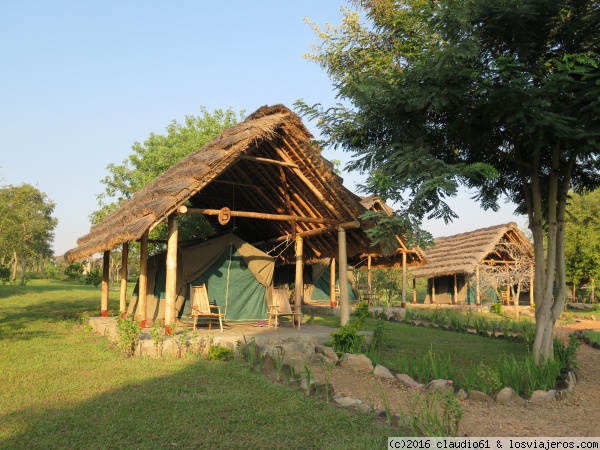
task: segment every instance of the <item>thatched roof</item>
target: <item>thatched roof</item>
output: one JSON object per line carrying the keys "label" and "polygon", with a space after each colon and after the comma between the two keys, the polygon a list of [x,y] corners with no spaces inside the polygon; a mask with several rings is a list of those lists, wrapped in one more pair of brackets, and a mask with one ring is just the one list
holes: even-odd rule
{"label": "thatched roof", "polygon": [[503,260],[508,260],[509,256],[498,247],[501,242],[509,242],[517,246],[519,252],[532,256],[533,252],[532,246],[529,240],[514,222],[493,226],[446,237],[434,238],[434,246],[425,251],[426,264],[420,267],[411,268],[411,273],[416,277],[433,277],[457,274],[474,274],[477,265],[486,261]]}
{"label": "thatched roof", "polygon": [[[297,233],[313,231],[317,234],[305,238],[305,258],[336,257],[338,250],[336,225],[354,221],[366,210],[359,198],[342,185],[343,180],[334,173],[332,164],[320,155],[320,151],[312,142],[313,137],[297,115],[283,105],[263,106],[242,122],[224,131],[209,143],[175,164],[131,197],[120,204],[119,208],[90,229],[89,233],[77,240],[78,246],[64,254],[68,262],[84,258],[96,253],[111,250],[124,243],[139,240],[147,229],[151,231],[184,204],[194,208],[219,209],[226,207],[232,210],[331,219],[329,224],[262,220],[237,217],[223,227],[214,216],[207,217],[219,234],[233,231],[247,242],[268,245],[275,239]],[[347,244],[349,256],[372,250],[367,237],[361,229],[348,229]],[[293,246],[280,256],[293,260]]]}

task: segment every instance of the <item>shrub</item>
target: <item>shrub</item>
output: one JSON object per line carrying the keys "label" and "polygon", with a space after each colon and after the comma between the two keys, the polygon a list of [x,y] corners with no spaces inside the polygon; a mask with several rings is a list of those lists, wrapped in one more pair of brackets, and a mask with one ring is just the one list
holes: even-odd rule
{"label": "shrub", "polygon": [[359,320],[347,323],[344,327],[341,327],[339,331],[331,334],[333,340],[328,344],[338,353],[352,353],[356,354],[361,353],[364,345],[364,336],[357,334],[363,324]]}
{"label": "shrub", "polygon": [[234,351],[226,347],[214,346],[210,348],[208,353],[207,358],[211,360],[222,361],[228,361],[234,359]]}
{"label": "shrub", "polygon": [[117,316],[117,347],[128,357],[134,356],[138,345],[139,345],[140,337],[142,333],[142,328],[139,320],[135,320],[134,316],[127,317],[124,313],[124,315]]}
{"label": "shrub", "polygon": [[357,319],[357,322],[359,322],[359,329],[363,325],[365,320],[372,317],[371,312],[370,314],[368,302],[362,301],[357,305],[353,314]]}
{"label": "shrub", "polygon": [[68,279],[73,281],[79,279],[83,274],[84,266],[83,268],[83,263],[70,263],[64,270],[64,272]]}
{"label": "shrub", "polygon": [[9,267],[2,265],[0,265],[0,281],[3,285],[10,281],[11,271]]}
{"label": "shrub", "polygon": [[84,279],[86,285],[94,285],[92,286],[97,287],[101,284],[102,280],[102,275],[100,271],[100,269],[96,268],[86,274]]}

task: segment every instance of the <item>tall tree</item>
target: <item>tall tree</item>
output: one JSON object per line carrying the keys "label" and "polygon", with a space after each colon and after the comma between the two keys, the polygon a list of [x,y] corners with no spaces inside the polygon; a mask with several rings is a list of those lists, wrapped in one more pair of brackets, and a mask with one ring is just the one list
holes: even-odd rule
{"label": "tall tree", "polygon": [[[400,212],[408,216],[417,227],[425,215],[451,220],[455,215],[444,200],[456,194],[459,184],[478,190],[474,198],[485,208],[497,209],[502,194],[518,204],[518,211],[527,214],[534,241],[536,325],[534,352],[537,362],[553,357],[553,327],[564,305],[566,289],[564,254],[565,209],[568,190],[599,187],[600,83],[599,59],[600,43],[600,6],[598,0],[442,0],[435,2],[420,0],[356,0],[351,4],[362,9],[364,24],[356,11],[347,10],[340,28],[313,26],[321,42],[310,57],[328,71],[345,105],[328,108],[299,104],[300,111],[317,119],[321,130],[328,142],[354,153],[355,159],[349,168],[370,174],[364,189],[402,205]],[[548,238],[544,245],[544,230]]]}
{"label": "tall tree", "polygon": [[[10,185],[0,188],[0,258],[11,258],[14,267],[13,274],[16,274],[16,268],[20,259],[21,263],[21,285],[25,280],[25,259],[33,257],[47,257],[52,255],[51,245],[54,238],[54,230],[58,221],[52,216],[55,205],[45,194],[35,187],[29,184],[23,184],[18,186]],[[13,280],[17,276],[13,275]]]}
{"label": "tall tree", "polygon": [[565,236],[565,246],[566,276],[568,281],[572,283],[574,289],[582,282],[588,283],[592,299],[594,295],[595,282],[600,278],[600,189],[595,191],[579,195],[573,192],[569,197],[566,213]]}
{"label": "tall tree", "polygon": [[[101,181],[105,186],[105,191],[98,196],[100,209],[91,214],[90,219],[92,223],[97,223],[107,214],[116,209],[121,201],[129,198],[146,184],[155,179],[158,175],[189,154],[206,144],[225,129],[236,124],[238,120],[235,112],[231,109],[224,110],[216,109],[211,113],[202,107],[200,116],[186,116],[183,125],[173,120],[166,128],[166,135],[152,133],[143,143],[135,142],[132,146],[132,153],[120,164],[110,164],[107,168],[109,175]],[[182,239],[191,239],[206,236],[212,229],[206,221],[186,216],[180,221],[180,235]],[[166,234],[166,227],[159,227],[154,234],[153,238],[164,238]],[[239,120],[243,119],[244,112],[239,113]]]}

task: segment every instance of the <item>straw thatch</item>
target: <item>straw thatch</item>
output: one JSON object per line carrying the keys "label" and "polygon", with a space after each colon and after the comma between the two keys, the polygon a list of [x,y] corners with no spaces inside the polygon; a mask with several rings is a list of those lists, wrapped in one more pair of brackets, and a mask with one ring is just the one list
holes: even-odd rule
{"label": "straw thatch", "polygon": [[[175,164],[131,197],[120,204],[118,209],[107,216],[76,242],[78,246],[64,254],[69,262],[103,251],[111,250],[124,243],[139,240],[146,231],[150,231],[185,204],[196,208],[215,209],[229,208],[233,211],[244,211],[330,219],[340,224],[355,221],[366,209],[360,202],[360,198],[345,188],[340,177],[334,173],[332,164],[321,156],[320,151],[312,142],[312,137],[297,115],[282,105],[262,107],[241,123],[226,130],[212,141]],[[332,226],[323,224],[234,218],[225,226],[220,225],[214,216],[207,217],[219,234],[232,231],[248,242],[269,246],[274,239],[292,234],[320,230]],[[305,238],[305,258],[335,257],[338,251],[336,230],[334,226],[330,231]],[[354,229],[347,232],[348,256],[372,250],[362,229]],[[293,246],[280,256],[288,260],[293,259]],[[256,159],[268,159],[270,164]]]}
{"label": "straw thatch", "polygon": [[434,246],[425,251],[426,264],[422,266],[411,269],[411,273],[416,277],[437,277],[458,274],[474,274],[477,265],[491,261],[509,260],[510,256],[497,246],[502,242],[509,242],[515,245],[518,251],[530,257],[534,253],[531,243],[514,222],[503,224],[446,237],[442,237],[434,239]]}

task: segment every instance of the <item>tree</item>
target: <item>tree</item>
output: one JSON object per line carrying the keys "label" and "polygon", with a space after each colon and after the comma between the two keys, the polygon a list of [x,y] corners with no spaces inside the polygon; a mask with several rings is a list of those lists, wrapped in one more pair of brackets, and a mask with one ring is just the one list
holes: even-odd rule
{"label": "tree", "polygon": [[[165,135],[151,133],[144,143],[136,142],[131,146],[133,151],[120,165],[110,164],[107,168],[110,174],[101,181],[105,186],[104,192],[97,196],[99,201],[100,209],[91,214],[90,219],[92,223],[97,223],[107,214],[115,210],[121,201],[129,198],[146,184],[184,157],[206,144],[225,129],[236,124],[238,120],[234,111],[230,109],[225,110],[217,109],[211,114],[205,108],[201,108],[201,116],[186,116],[183,125],[174,120],[167,126]],[[181,218],[180,225],[180,233],[181,239],[190,239],[204,237],[210,233],[212,229],[208,222],[189,215]],[[158,239],[166,237],[166,227],[159,227],[152,237]],[[240,112],[239,119],[243,119],[244,112]]]}
{"label": "tree", "polygon": [[565,236],[566,279],[572,283],[574,292],[579,284],[583,282],[589,284],[591,298],[593,302],[595,282],[600,276],[600,189],[580,195],[572,192],[569,198],[566,213]]}
{"label": "tree", "polygon": [[485,210],[498,208],[498,199],[505,196],[517,204],[519,213],[527,213],[534,243],[536,326],[534,353],[537,362],[553,357],[553,327],[564,306],[566,290],[564,250],[565,207],[568,191],[599,187],[600,73],[598,67],[600,11],[598,0],[442,0],[434,3],[421,0],[357,0],[351,3],[362,8],[367,22],[363,25],[357,12],[347,10],[339,28],[313,26],[321,42],[308,57],[326,69],[346,106],[340,104],[330,109],[298,103],[301,112],[315,119],[326,141],[355,155],[349,168],[370,174],[363,190],[400,204],[398,213],[408,217],[417,229],[425,215],[450,220],[456,216],[444,200],[455,195],[460,184],[473,189]]}
{"label": "tree", "polygon": [[54,237],[54,230],[58,221],[52,216],[55,205],[45,194],[30,184],[23,184],[18,186],[10,185],[0,188],[0,257],[4,259],[10,258],[13,265],[13,282],[16,277],[16,269],[20,259],[21,265],[21,284],[25,284],[25,264],[27,258],[35,257],[47,257],[52,255],[51,245]]}

